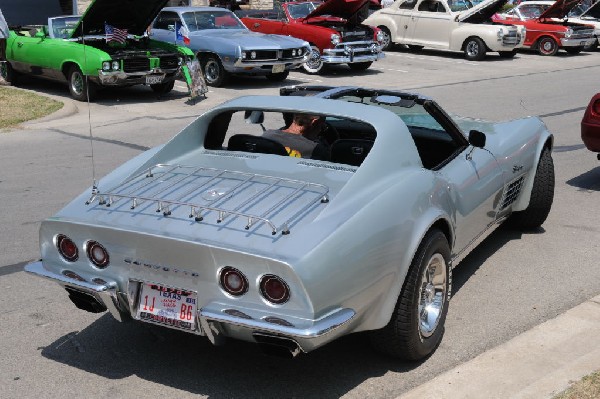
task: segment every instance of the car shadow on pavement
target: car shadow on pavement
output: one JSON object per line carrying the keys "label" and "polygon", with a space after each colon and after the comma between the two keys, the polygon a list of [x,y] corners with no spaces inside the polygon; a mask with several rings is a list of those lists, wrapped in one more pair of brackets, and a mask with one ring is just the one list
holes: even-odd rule
{"label": "car shadow on pavement", "polygon": [[600,166],[599,166],[571,179],[566,182],[569,185],[580,189],[580,191],[592,192],[593,191],[600,191]]}
{"label": "car shadow on pavement", "polygon": [[422,363],[406,363],[378,355],[371,348],[365,335],[359,333],[344,337],[310,353],[301,355],[294,359],[280,358],[262,354],[255,344],[230,339],[226,345],[216,347],[209,343],[207,338],[139,322],[119,323],[106,313],[83,330],[70,333],[40,349],[45,358],[112,380],[124,379],[134,375],[144,380],[211,398],[233,397],[256,398],[339,398],[369,379],[380,377],[391,371],[403,374],[417,367]]}

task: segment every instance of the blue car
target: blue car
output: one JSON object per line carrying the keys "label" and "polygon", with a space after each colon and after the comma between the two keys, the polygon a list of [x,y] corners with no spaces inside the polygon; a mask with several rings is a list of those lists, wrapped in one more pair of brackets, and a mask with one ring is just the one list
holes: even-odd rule
{"label": "blue car", "polygon": [[286,79],[290,70],[296,68],[305,62],[310,52],[309,44],[305,41],[286,36],[256,33],[248,30],[232,11],[223,8],[207,7],[167,7],[162,10],[154,21],[149,34],[151,38],[165,42],[183,44],[189,47],[197,56],[202,66],[207,84],[216,87],[224,85],[231,74],[262,75],[273,81],[282,81]]}

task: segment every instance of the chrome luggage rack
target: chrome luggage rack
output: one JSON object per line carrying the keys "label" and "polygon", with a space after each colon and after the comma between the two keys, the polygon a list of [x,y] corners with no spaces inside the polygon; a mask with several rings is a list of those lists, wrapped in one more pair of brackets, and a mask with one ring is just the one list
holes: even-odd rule
{"label": "chrome luggage rack", "polygon": [[[329,188],[325,185],[303,181],[277,177],[212,168],[164,164],[158,164],[104,192],[94,187],[91,198],[86,202],[86,206],[98,199],[98,205],[109,207],[124,198],[131,201],[130,210],[135,209],[145,202],[156,203],[156,212],[162,212],[165,217],[170,216],[176,208],[189,209],[188,217],[200,223],[208,213],[215,212],[217,216],[216,222],[221,223],[229,216],[246,218],[247,222],[244,227],[247,231],[254,225],[262,222],[270,228],[273,236],[280,230],[283,235],[290,234],[290,224],[315,206],[329,202]],[[285,217],[284,222],[277,227],[271,219]]]}

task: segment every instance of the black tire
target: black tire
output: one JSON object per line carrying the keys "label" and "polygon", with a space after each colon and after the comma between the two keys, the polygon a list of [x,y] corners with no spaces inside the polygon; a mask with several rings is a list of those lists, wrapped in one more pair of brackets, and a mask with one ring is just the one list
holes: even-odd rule
{"label": "black tire", "polygon": [[308,61],[303,64],[304,71],[310,74],[318,74],[322,71],[324,67],[324,63],[321,58],[320,50],[315,46],[311,46],[311,52]]}
{"label": "black tire", "polygon": [[530,230],[538,228],[544,223],[550,211],[553,202],[555,182],[554,166],[550,150],[546,147],[541,154],[534,179],[529,205],[525,210],[513,213],[510,218],[510,224],[514,227],[524,230]]}
{"label": "black tire", "polygon": [[225,70],[220,60],[217,56],[211,55],[205,58],[202,64],[204,74],[207,85],[215,87],[219,87],[224,85],[228,81],[229,77],[229,73]]}
{"label": "black tire", "polygon": [[478,37],[470,37],[465,41],[464,46],[464,54],[466,59],[470,61],[479,61],[485,59],[487,49],[485,43]]}
{"label": "black tire", "polygon": [[499,56],[502,58],[509,59],[514,58],[514,57],[516,54],[516,50],[511,50],[513,51],[501,51],[499,52]]}
{"label": "black tire", "polygon": [[270,73],[266,75],[266,78],[271,81],[280,82],[286,80],[289,74],[289,70],[286,70],[286,71],[278,73]]}
{"label": "black tire", "polygon": [[424,47],[425,46],[417,45],[407,45],[410,50],[416,52],[421,51]]}
{"label": "black tire", "polygon": [[[384,328],[370,333],[371,342],[375,350],[396,358],[408,360],[420,360],[430,355],[437,347],[441,341],[444,331],[444,325],[451,294],[451,287],[450,250],[446,236],[440,230],[433,229],[426,234],[415,255],[409,269],[401,292],[390,321]],[[439,306],[434,312],[428,310],[422,305],[428,305],[432,308]],[[440,286],[436,286],[428,282],[430,278]],[[432,316],[436,319],[432,321],[428,316]],[[431,326],[425,322],[433,322]],[[426,320],[421,319],[425,314]],[[428,270],[433,273],[424,273]]]}
{"label": "black tire", "polygon": [[363,71],[368,69],[372,64],[372,62],[368,61],[370,62],[365,62],[349,63],[348,66],[349,66],[351,70],[358,71]]}
{"label": "black tire", "polygon": [[172,80],[170,82],[155,84],[150,85],[151,89],[157,94],[162,95],[169,93],[174,87],[175,82],[176,81]]}
{"label": "black tire", "polygon": [[559,49],[558,45],[554,39],[548,36],[544,36],[538,40],[537,49],[539,54],[545,56],[555,56]]}
{"label": "black tire", "polygon": [[14,70],[11,64],[7,61],[5,62],[0,62],[0,77],[6,81],[7,82],[14,86],[16,86],[18,83],[19,74]]}
{"label": "black tire", "polygon": [[90,101],[95,97],[96,87],[93,83],[89,82],[78,66],[72,65],[69,70],[68,75],[68,80],[69,90],[72,97],[73,98],[78,101],[87,101],[89,96]]}
{"label": "black tire", "polygon": [[382,31],[383,35],[383,39],[381,43],[381,51],[391,50],[394,45],[393,41],[392,40],[390,31],[387,27],[383,26],[379,26],[379,29]]}
{"label": "black tire", "polygon": [[575,47],[566,47],[564,48],[567,53],[571,55],[575,55],[580,53],[583,51],[585,46],[577,46]]}
{"label": "black tire", "polygon": [[584,47],[584,51],[594,51],[598,49],[598,38],[594,38],[596,39],[591,43],[593,44],[585,45]]}

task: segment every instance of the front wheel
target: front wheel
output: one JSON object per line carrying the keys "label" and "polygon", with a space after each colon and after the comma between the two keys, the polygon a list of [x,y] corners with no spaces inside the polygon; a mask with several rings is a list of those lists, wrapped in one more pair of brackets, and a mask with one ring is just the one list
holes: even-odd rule
{"label": "front wheel", "polygon": [[486,46],[484,42],[480,38],[476,37],[473,37],[466,40],[464,47],[464,52],[466,60],[475,61],[479,61],[484,59],[486,54]]}
{"label": "front wheel", "polygon": [[584,46],[584,51],[593,51],[597,50],[599,44],[598,42],[598,38],[595,38],[593,42],[591,44],[587,45]]}
{"label": "front wheel", "polygon": [[14,86],[17,84],[18,78],[18,73],[12,68],[11,64],[7,61],[3,62],[0,62],[0,76],[5,82],[10,83]]}
{"label": "front wheel", "polygon": [[173,79],[172,81],[165,83],[154,84],[150,85],[151,89],[156,93],[160,95],[166,94],[170,92],[174,87],[175,82]]}
{"label": "front wheel", "polygon": [[206,82],[209,86],[218,87],[223,86],[227,82],[229,75],[227,71],[224,68],[219,58],[215,56],[208,56],[203,64],[204,73]]}
{"label": "front wheel", "polygon": [[575,55],[580,53],[583,51],[585,46],[577,46],[575,47],[566,47],[564,48],[567,53],[573,55]]}
{"label": "front wheel", "polygon": [[390,50],[393,46],[394,43],[392,42],[390,30],[386,27],[385,26],[381,26],[379,27],[382,33],[381,50],[382,51]]}
{"label": "front wheel", "polygon": [[349,63],[348,65],[350,68],[351,69],[355,71],[362,71],[366,70],[371,66],[372,62],[359,62],[355,63]]}
{"label": "front wheel", "polygon": [[513,51],[501,51],[499,52],[499,56],[502,58],[509,59],[514,58],[514,57],[516,54],[516,50],[511,50]]}
{"label": "front wheel", "polygon": [[288,78],[289,72],[287,69],[286,71],[278,73],[270,73],[266,75],[266,77],[268,80],[278,82],[283,81]]}
{"label": "front wheel", "polygon": [[553,160],[549,149],[545,148],[542,152],[539,161],[533,183],[529,205],[525,210],[513,213],[510,218],[510,222],[513,226],[523,230],[531,230],[540,227],[546,219],[550,211],[553,202],[555,182],[555,178]]}
{"label": "front wheel", "polygon": [[409,360],[419,360],[428,356],[437,348],[443,336],[445,319],[447,314],[451,290],[450,250],[446,236],[438,229],[433,229],[426,234],[415,255],[409,269],[390,321],[384,328],[371,333],[371,342],[375,349],[385,354],[398,358]]}
{"label": "front wheel", "polygon": [[96,89],[95,85],[89,82],[78,66],[74,65],[69,69],[68,78],[69,90],[71,95],[75,100],[80,101],[86,101],[89,96],[89,100],[93,99],[95,95]]}
{"label": "front wheel", "polygon": [[324,64],[321,58],[320,50],[315,46],[311,46],[311,51],[308,60],[302,65],[305,71],[310,74],[318,74],[323,68]]}
{"label": "front wheel", "polygon": [[539,53],[540,54],[544,56],[554,56],[558,51],[558,45],[554,39],[550,37],[543,37],[539,40],[537,48]]}

